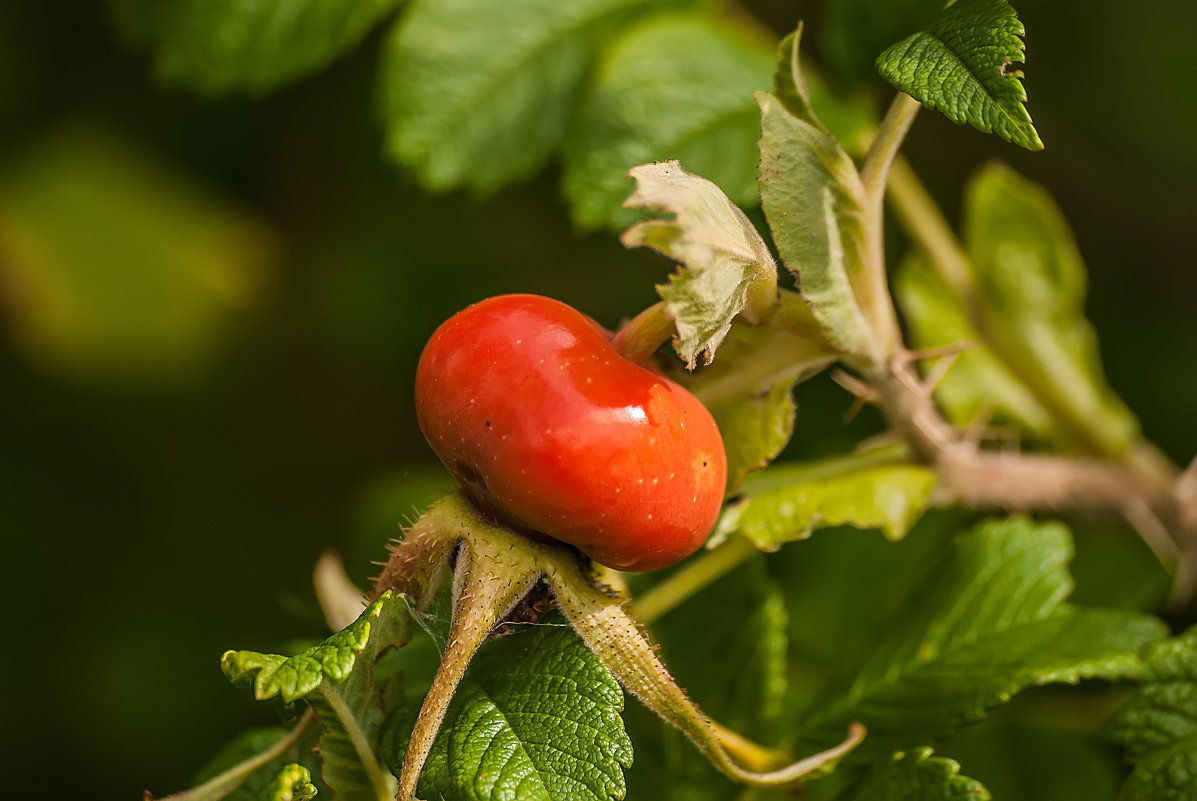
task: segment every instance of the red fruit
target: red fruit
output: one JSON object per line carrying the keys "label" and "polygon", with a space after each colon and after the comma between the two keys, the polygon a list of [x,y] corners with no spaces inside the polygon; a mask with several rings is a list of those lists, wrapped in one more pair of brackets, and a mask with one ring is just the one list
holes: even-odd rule
{"label": "red fruit", "polygon": [[644,571],[671,565],[699,549],[713,526],[720,510],[726,479],[726,459],[719,430],[705,407],[680,385],[623,358],[612,346],[608,333],[587,316],[558,301],[534,295],[503,295],[474,304],[441,324],[425,348],[416,374],[416,412],[422,430],[433,449],[479,505],[516,526],[572,544],[598,562],[621,570]]}

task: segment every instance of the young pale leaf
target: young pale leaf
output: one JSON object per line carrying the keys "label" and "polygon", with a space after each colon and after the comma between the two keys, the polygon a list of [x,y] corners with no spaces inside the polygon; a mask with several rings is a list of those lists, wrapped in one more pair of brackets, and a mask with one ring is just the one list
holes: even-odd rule
{"label": "young pale leaf", "polygon": [[658,287],[676,322],[678,333],[673,345],[691,371],[702,354],[709,365],[736,316],[742,313],[751,322],[759,322],[777,300],[777,270],[766,245],[744,213],[712,182],[684,171],[676,160],[640,165],[628,172],[638,186],[624,206],[664,211],[674,215],[673,220],[653,219],[640,221],[625,231],[620,240],[627,247],[650,247],[685,265],[665,286]]}
{"label": "young pale leaf", "polygon": [[817,742],[833,737],[848,720],[860,720],[868,727],[869,737],[861,747],[872,753],[885,749],[896,751],[942,736],[960,725],[977,719],[1024,688],[1051,683],[1073,683],[1086,678],[1114,679],[1141,673],[1140,649],[1167,633],[1159,620],[1127,611],[1072,608],[1061,604],[1073,587],[1066,566],[1073,553],[1070,532],[1059,523],[1039,524],[1020,518],[986,521],[958,538],[944,560],[894,615],[890,636],[872,648],[859,666],[842,672],[833,682],[804,729]]}
{"label": "young pale leaf", "polygon": [[528,175],[542,166],[564,135],[584,79],[605,39],[639,15],[658,8],[690,4],[688,0],[576,0],[566,3],[550,0],[415,0],[396,25],[383,62],[381,100],[387,128],[387,150],[397,162],[412,166],[426,187],[441,190],[464,186],[484,193]]}
{"label": "young pale leaf", "polygon": [[370,29],[397,6],[401,0],[278,0],[269,4],[247,0],[109,0],[118,23],[131,41],[152,46],[157,75],[166,82],[187,85],[213,94],[235,91],[262,93],[321,68],[357,44]]}
{"label": "young pale leaf", "polygon": [[883,78],[927,107],[940,111],[957,124],[968,123],[985,132],[995,132],[1005,140],[1030,150],[1041,150],[1043,145],[1025,107],[1026,93],[1020,79],[1023,73],[1010,65],[1023,62],[1023,27],[1014,10],[1005,0],[960,0],[945,9],[929,27],[889,47],[877,58],[876,66]]}
{"label": "young pale leaf", "polygon": [[638,164],[673,158],[721,187],[734,204],[747,207],[757,203],[755,142],[760,130],[750,93],[768,85],[771,66],[767,45],[728,24],[705,15],[673,15],[653,19],[626,31],[607,51],[565,143],[564,187],[577,223],[587,227],[609,226],[622,229],[637,220],[637,213],[620,207],[630,190],[627,171]]}
{"label": "young pale leaf", "polygon": [[844,525],[865,529],[879,527],[888,539],[900,539],[922,514],[936,479],[935,472],[923,466],[865,455],[799,465],[793,464],[778,465],[751,476],[742,489],[742,499],[726,507],[713,536],[718,541],[734,533],[745,535],[763,550],[775,551],[784,543],[809,537],[816,528]]}
{"label": "young pale leaf", "polygon": [[1179,636],[1154,645],[1145,652],[1146,669],[1137,692],[1110,723],[1113,736],[1126,746],[1135,764],[1119,796],[1119,801],[1192,801],[1197,798],[1197,626]]}
{"label": "young pale leaf", "polygon": [[888,762],[880,762],[838,798],[842,801],[988,801],[992,796],[979,782],[959,774],[960,764],[950,759],[934,756],[931,748],[923,747],[894,754]]}
{"label": "young pale leaf", "polygon": [[624,796],[623,769],[632,763],[632,749],[619,716],[624,698],[617,682],[566,625],[537,625],[490,643],[477,654],[449,709],[420,778],[419,796],[447,801],[497,801],[510,798],[532,801],[603,801]]}
{"label": "young pale leaf", "polygon": [[1063,445],[1049,413],[1030,390],[986,343],[943,280],[931,268],[923,255],[909,254],[898,270],[894,280],[895,297],[903,312],[914,347],[929,349],[957,345],[963,350],[953,356],[951,366],[934,387],[935,396],[949,419],[958,426],[966,427],[980,423],[997,426],[1012,426],[1033,436],[1036,440]]}
{"label": "young pale leaf", "polygon": [[1045,190],[1004,167],[991,164],[970,181],[965,200],[964,234],[984,325],[993,348],[1052,415],[1061,440],[1068,445],[1115,457],[1123,455],[1135,444],[1139,431],[1136,419],[1104,382],[1094,330],[1084,316],[1086,273],[1076,243],[1060,209]]}
{"label": "young pale leaf", "polygon": [[291,657],[245,651],[229,651],[222,658],[222,670],[235,684],[252,684],[256,698],[263,700],[278,697],[289,704],[303,698],[312,706],[325,730],[317,746],[323,759],[322,775],[325,783],[343,801],[372,801],[394,792],[393,778],[378,762],[373,751],[383,713],[374,685],[373,665],[383,651],[408,641],[412,622],[405,602],[387,592],[364,611],[357,621],[319,644]]}
{"label": "young pale leaf", "polygon": [[288,764],[282,768],[270,783],[258,796],[258,801],[307,801],[317,796],[317,789],[311,782],[311,775],[307,768],[297,764]]}
{"label": "young pale leaf", "polygon": [[777,94],[758,92],[762,134],[759,142],[761,203],[783,262],[797,276],[801,292],[824,329],[825,338],[843,352],[880,357],[888,345],[879,341],[869,317],[877,301],[864,278],[864,189],[852,160],[814,115],[799,64],[797,33],[782,44],[776,76]]}

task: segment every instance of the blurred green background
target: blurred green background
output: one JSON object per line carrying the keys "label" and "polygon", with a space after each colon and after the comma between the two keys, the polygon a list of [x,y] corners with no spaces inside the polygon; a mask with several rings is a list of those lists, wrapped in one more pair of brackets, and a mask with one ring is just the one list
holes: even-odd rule
{"label": "blurred green background", "polygon": [[[319,552],[337,547],[363,583],[397,527],[443,480],[414,422],[411,378],[422,343],[441,320],[472,301],[504,291],[540,292],[573,303],[609,326],[649,304],[669,265],[648,253],[624,251],[613,234],[575,231],[551,171],[482,201],[463,195],[429,196],[383,157],[374,83],[380,34],[322,73],[261,98],[208,99],[156,86],[145,56],[124,48],[102,4],[11,0],[0,5],[0,530],[4,532],[3,583],[11,623],[0,665],[8,793],[14,797],[134,798],[183,788],[196,767],[236,730],[272,716],[223,680],[217,661],[225,648],[275,649],[323,630],[309,582]],[[1091,272],[1090,314],[1098,329],[1111,383],[1140,416],[1147,434],[1182,464],[1197,450],[1197,283],[1192,244],[1197,205],[1197,91],[1187,72],[1197,8],[1180,0],[1150,4],[1149,13],[1074,0],[1016,3],[1027,30],[1029,108],[1048,149],[1032,155],[926,112],[917,121],[906,152],[953,218],[964,178],[978,164],[997,157],[1050,188],[1073,224]],[[851,399],[824,381],[800,388],[799,450],[831,450],[846,438],[835,429]],[[780,35],[805,17],[814,57],[833,55],[833,45],[818,38],[822,3],[748,2],[747,7]]]}

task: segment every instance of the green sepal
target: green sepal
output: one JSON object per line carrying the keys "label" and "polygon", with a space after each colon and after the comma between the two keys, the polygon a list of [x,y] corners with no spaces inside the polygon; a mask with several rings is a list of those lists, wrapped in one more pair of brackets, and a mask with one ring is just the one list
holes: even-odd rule
{"label": "green sepal", "polygon": [[748,474],[765,467],[779,455],[792,438],[796,409],[791,390],[796,384],[817,374],[836,360],[836,351],[822,340],[819,327],[805,302],[795,292],[783,291],[764,325],[755,326],[736,321],[721,346],[722,358],[692,375],[678,377],[710,410],[720,429],[726,448],[728,463],[727,494],[734,494]]}

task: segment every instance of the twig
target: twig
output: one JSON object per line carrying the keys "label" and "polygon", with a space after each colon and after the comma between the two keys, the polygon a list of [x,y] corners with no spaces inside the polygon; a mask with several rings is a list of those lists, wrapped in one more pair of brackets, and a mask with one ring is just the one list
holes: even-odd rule
{"label": "twig", "polygon": [[1184,491],[1189,485],[1186,475],[1169,480],[1154,470],[1140,469],[1138,463],[1092,458],[1023,453],[997,453],[982,451],[965,439],[943,419],[926,386],[913,371],[911,360],[899,354],[887,366],[866,378],[877,394],[880,408],[919,461],[936,468],[941,477],[936,496],[968,506],[1026,512],[1040,511],[1101,513],[1124,517],[1133,525],[1165,565],[1174,570],[1173,607],[1188,606],[1197,590],[1197,501]]}

